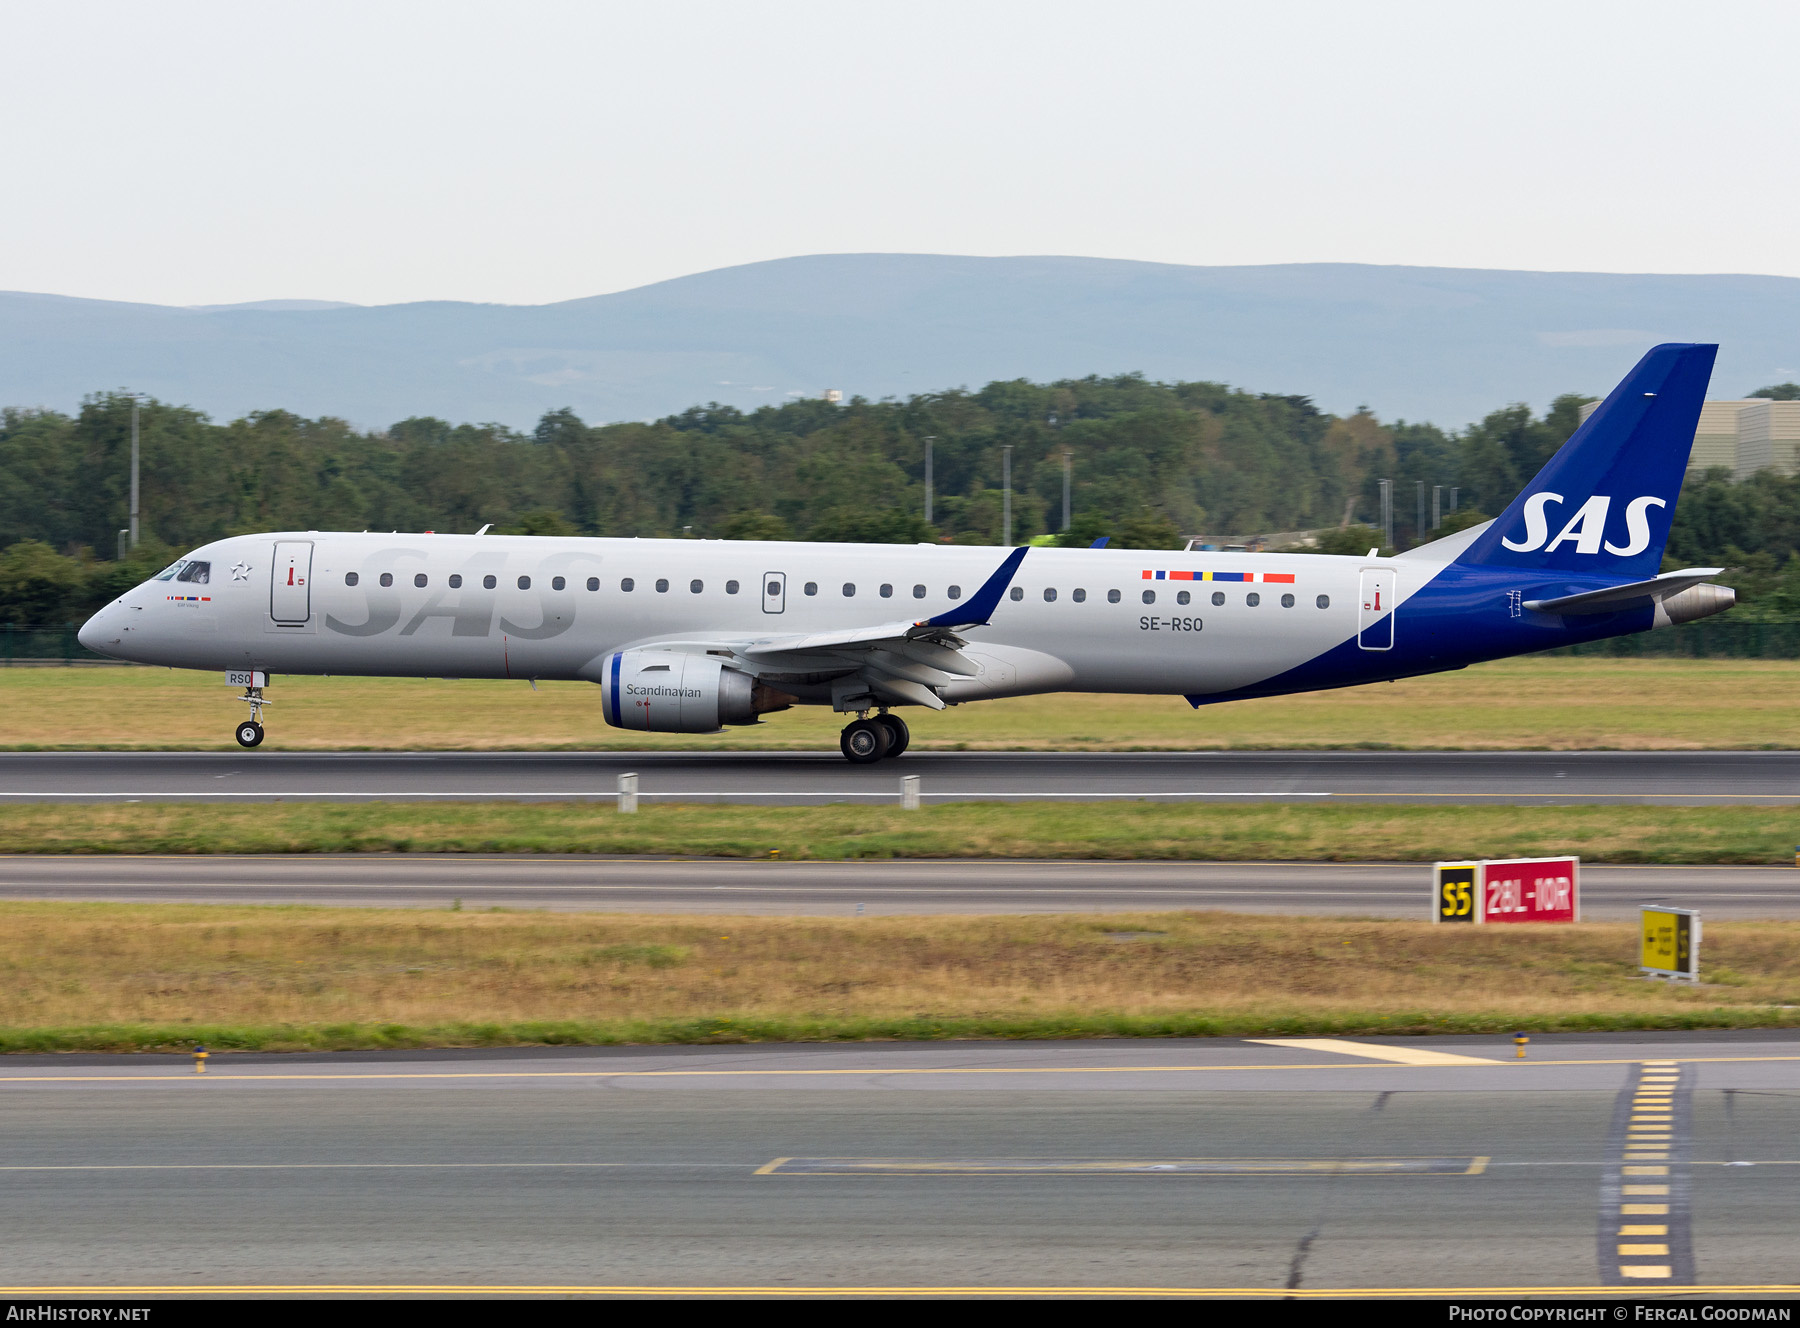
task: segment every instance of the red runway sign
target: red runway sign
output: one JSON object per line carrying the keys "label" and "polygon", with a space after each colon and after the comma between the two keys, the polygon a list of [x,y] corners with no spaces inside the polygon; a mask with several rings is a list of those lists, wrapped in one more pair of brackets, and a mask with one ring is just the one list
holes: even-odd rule
{"label": "red runway sign", "polygon": [[1435,864],[1433,919],[1444,922],[1503,923],[1538,922],[1579,922],[1579,859],[1572,857],[1538,859],[1494,860]]}

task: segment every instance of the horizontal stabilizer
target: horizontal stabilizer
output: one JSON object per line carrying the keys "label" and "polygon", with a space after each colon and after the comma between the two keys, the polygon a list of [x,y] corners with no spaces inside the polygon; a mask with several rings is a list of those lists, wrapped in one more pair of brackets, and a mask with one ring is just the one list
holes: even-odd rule
{"label": "horizontal stabilizer", "polygon": [[1647,580],[1550,599],[1524,601],[1523,607],[1529,610],[1564,615],[1578,615],[1616,612],[1647,605],[1667,598],[1720,574],[1723,568],[1676,570]]}

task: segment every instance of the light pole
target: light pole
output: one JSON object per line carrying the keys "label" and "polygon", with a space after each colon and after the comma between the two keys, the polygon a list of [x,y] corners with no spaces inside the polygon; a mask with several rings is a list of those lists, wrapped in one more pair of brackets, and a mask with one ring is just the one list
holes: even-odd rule
{"label": "light pole", "polygon": [[1067,533],[1071,526],[1072,451],[1065,449],[1063,453],[1063,495],[1062,530]]}
{"label": "light pole", "polygon": [[1415,544],[1424,542],[1425,525],[1424,521],[1425,505],[1424,482],[1420,479],[1416,484],[1416,496],[1417,500],[1415,534]]}
{"label": "light pole", "polygon": [[1441,507],[1443,486],[1434,484],[1432,492],[1432,527],[1434,531],[1441,527]]}
{"label": "light pole", "polygon": [[1392,526],[1392,481],[1388,479],[1380,479],[1379,484],[1383,539],[1383,548],[1393,548]]}
{"label": "light pole", "polygon": [[140,536],[140,454],[139,399],[135,392],[131,396],[131,441],[129,515],[129,547],[133,552],[138,547]]}
{"label": "light pole", "polygon": [[933,446],[936,436],[926,436],[924,440],[925,446],[924,471],[924,521],[929,526],[933,520]]}
{"label": "light pole", "polygon": [[1010,477],[1012,446],[1007,444],[1003,448],[1003,546],[1008,547],[1012,546],[1012,518],[1011,481]]}

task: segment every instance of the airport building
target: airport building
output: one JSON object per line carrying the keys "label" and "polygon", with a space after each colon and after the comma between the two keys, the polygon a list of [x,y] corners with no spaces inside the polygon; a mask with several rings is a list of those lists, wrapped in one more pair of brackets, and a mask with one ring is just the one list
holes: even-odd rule
{"label": "airport building", "polygon": [[[1703,404],[1690,461],[1690,469],[1727,468],[1740,480],[1766,468],[1788,477],[1800,472],[1800,401],[1776,401],[1763,398],[1708,400]],[[1598,405],[1597,400],[1581,407],[1581,419],[1584,423]]]}

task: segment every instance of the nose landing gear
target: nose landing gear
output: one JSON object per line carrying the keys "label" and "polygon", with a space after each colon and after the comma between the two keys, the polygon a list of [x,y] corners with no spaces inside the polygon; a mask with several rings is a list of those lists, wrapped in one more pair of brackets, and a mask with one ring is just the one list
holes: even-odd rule
{"label": "nose landing gear", "polygon": [[840,748],[846,759],[856,764],[871,764],[886,758],[900,755],[908,747],[910,732],[904,721],[889,713],[884,712],[873,717],[862,717],[847,725],[841,733]]}
{"label": "nose landing gear", "polygon": [[235,734],[236,741],[244,748],[254,748],[261,744],[265,735],[261,719],[263,707],[272,703],[266,699],[261,686],[246,686],[244,694],[240,699],[251,707],[250,718],[236,727]]}

